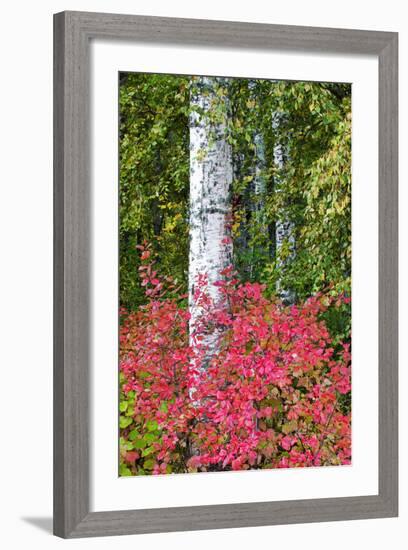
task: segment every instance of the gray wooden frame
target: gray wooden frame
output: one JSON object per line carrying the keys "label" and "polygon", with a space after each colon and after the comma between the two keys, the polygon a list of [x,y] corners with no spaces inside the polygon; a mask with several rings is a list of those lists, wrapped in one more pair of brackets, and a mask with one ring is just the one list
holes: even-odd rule
{"label": "gray wooden frame", "polygon": [[[54,285],[54,534],[65,538],[93,536],[238,527],[370,518],[397,516],[398,501],[397,338],[397,187],[398,34],[389,32],[330,29],[246,23],[77,12],[63,12],[54,16]],[[118,511],[94,512],[89,511],[89,357],[90,235],[89,218],[91,198],[89,188],[89,41],[93,38],[122,39],[163,44],[182,44],[253,49],[272,49],[349,54],[372,54],[379,58],[379,367],[379,495],[338,498]]]}

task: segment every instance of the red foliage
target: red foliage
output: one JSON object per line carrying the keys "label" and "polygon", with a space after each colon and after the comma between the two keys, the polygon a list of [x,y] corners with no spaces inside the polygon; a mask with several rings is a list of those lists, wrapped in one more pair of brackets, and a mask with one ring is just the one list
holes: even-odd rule
{"label": "red foliage", "polygon": [[[153,269],[153,263],[145,263],[139,268],[149,302],[133,313],[122,312],[123,319],[120,336],[120,365],[124,394],[134,396],[133,424],[121,431],[126,442],[133,431],[136,453],[127,453],[126,460],[133,459],[133,474],[142,471],[147,456],[152,473],[314,466],[349,464],[351,460],[351,416],[343,414],[339,397],[350,391],[350,353],[348,344],[333,346],[328,330],[320,315],[330,307],[339,307],[347,298],[316,295],[301,305],[287,307],[277,300],[266,299],[262,284],[239,283],[231,269],[225,270],[218,284],[224,298],[219,305],[214,304],[208,294],[205,277],[201,277],[195,297],[202,309],[199,329],[189,342],[189,313],[174,299],[172,280],[163,281]],[[205,344],[206,334],[216,329],[218,335],[217,352],[209,356]],[[149,248],[142,248],[142,260],[151,262]]]}

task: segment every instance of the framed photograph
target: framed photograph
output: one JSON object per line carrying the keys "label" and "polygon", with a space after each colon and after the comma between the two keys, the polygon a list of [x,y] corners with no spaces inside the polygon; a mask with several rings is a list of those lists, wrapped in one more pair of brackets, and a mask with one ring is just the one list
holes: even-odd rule
{"label": "framed photograph", "polygon": [[54,17],[54,534],[66,538],[388,517],[398,514],[397,365],[397,189],[398,34],[392,33],[63,11]]}

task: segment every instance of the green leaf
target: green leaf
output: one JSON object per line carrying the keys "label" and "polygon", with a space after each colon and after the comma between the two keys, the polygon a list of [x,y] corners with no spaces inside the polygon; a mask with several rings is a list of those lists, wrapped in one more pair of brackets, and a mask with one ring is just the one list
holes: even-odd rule
{"label": "green leaf", "polygon": [[152,470],[154,467],[155,463],[154,459],[148,459],[144,461],[144,468],[148,470]]}
{"label": "green leaf", "polygon": [[122,401],[119,406],[120,412],[125,412],[127,410],[128,406],[128,401]]}
{"label": "green leaf", "polygon": [[131,471],[126,465],[122,464],[120,465],[119,474],[121,476],[132,476],[132,472]]}
{"label": "green leaf", "polygon": [[143,450],[142,455],[144,457],[155,452],[155,448],[153,446],[149,446]]}
{"label": "green leaf", "polygon": [[130,441],[134,441],[139,435],[138,431],[136,429],[132,429],[134,430],[131,430],[128,436],[128,437]]}
{"label": "green leaf", "polygon": [[143,438],[148,443],[152,443],[154,441],[158,440],[158,436],[156,434],[152,433],[146,433]]}
{"label": "green leaf", "polygon": [[128,417],[125,417],[121,416],[120,419],[120,428],[122,428],[123,429],[128,427],[133,421],[133,419]]}
{"label": "green leaf", "polygon": [[141,439],[139,439],[134,442],[134,448],[137,449],[144,449],[146,447],[147,443],[143,438]]}
{"label": "green leaf", "polygon": [[154,421],[148,421],[146,424],[146,428],[147,426],[148,431],[156,431],[158,429],[158,425],[157,421],[153,420]]}

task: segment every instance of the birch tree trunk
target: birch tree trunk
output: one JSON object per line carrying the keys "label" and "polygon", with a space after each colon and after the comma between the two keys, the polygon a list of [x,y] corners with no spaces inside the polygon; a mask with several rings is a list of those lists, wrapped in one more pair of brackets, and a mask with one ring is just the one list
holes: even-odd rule
{"label": "birch tree trunk", "polygon": [[[251,250],[252,261],[249,267],[250,279],[253,280],[254,276],[257,272],[257,267],[255,264],[267,256],[267,245],[268,239],[265,212],[266,185],[265,172],[266,166],[264,137],[258,126],[259,122],[257,119],[255,125],[255,130],[252,132],[254,149],[253,154],[253,165],[252,170],[253,178],[250,188],[250,203],[249,207],[251,214],[251,225],[250,229],[252,245]],[[249,96],[251,101],[256,104],[258,100],[258,94],[257,81],[249,80],[248,82]]]}
{"label": "birch tree trunk", "polygon": [[[265,152],[265,146],[263,136],[259,131],[254,132],[254,147],[255,145],[254,157],[253,201],[252,206],[253,224],[252,231],[256,233],[253,236],[253,248],[252,252],[253,262],[264,259],[268,256],[268,229],[266,221],[265,212],[266,185],[265,172],[266,165]],[[253,265],[251,267],[251,279],[257,266]]]}
{"label": "birch tree trunk", "polygon": [[[294,258],[295,250],[294,225],[292,221],[280,216],[276,221],[275,227],[276,259],[276,265],[279,270],[283,268]],[[275,184],[276,192],[279,192],[279,188],[281,183],[280,175],[284,166],[285,159],[284,150],[281,143],[275,143],[273,154],[275,166],[279,175],[275,177]],[[280,279],[278,279],[276,287],[277,293],[284,302],[288,304],[293,304],[295,300],[295,294],[292,289],[285,288]],[[273,125],[275,129],[279,127],[281,117],[277,115],[274,118]]]}
{"label": "birch tree trunk", "polygon": [[222,307],[222,296],[218,287],[213,284],[222,279],[221,271],[232,264],[232,245],[230,237],[232,167],[232,156],[231,147],[227,141],[227,118],[228,104],[225,79],[210,77],[198,77],[193,83],[190,101],[192,109],[190,117],[190,215],[189,224],[190,240],[188,281],[189,279],[190,343],[194,348],[196,344],[195,336],[201,336],[201,344],[205,350],[203,369],[216,351],[220,330],[216,327],[203,329],[200,323],[204,311],[197,303],[196,293],[199,276],[206,276],[208,284],[208,295],[216,306]]}

